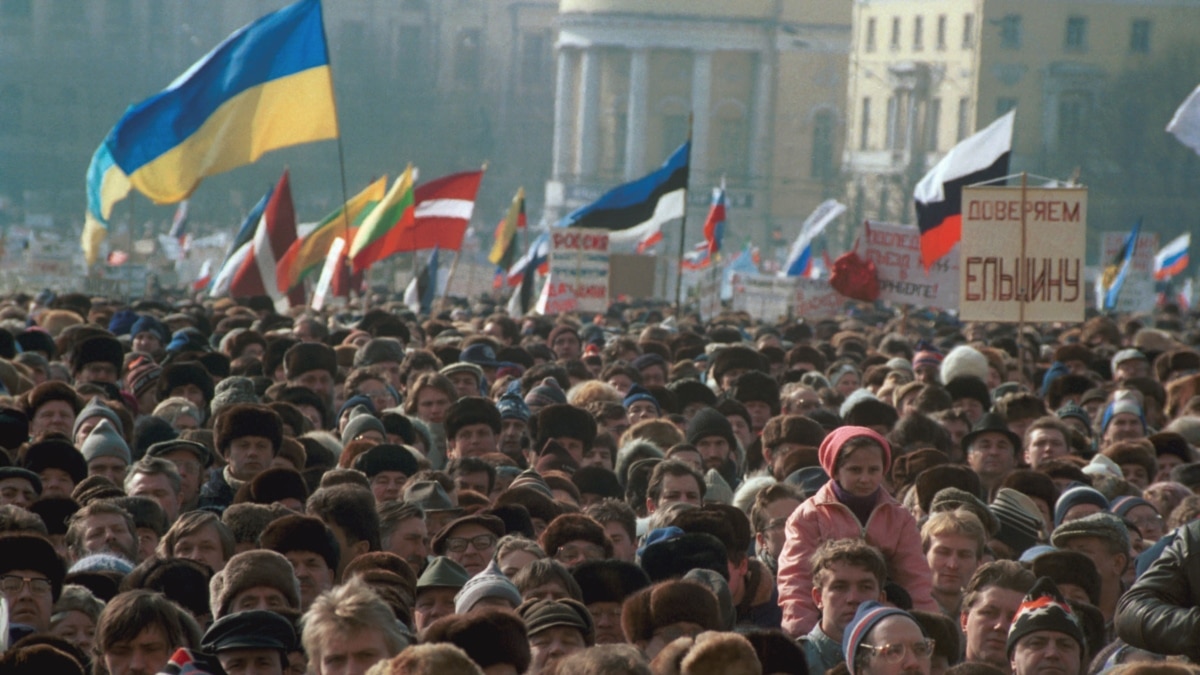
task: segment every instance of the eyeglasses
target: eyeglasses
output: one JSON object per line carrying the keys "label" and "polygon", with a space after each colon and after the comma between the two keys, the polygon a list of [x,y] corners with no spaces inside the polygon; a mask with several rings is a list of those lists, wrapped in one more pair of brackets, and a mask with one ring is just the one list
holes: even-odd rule
{"label": "eyeglasses", "polygon": [[1156,514],[1152,516],[1145,516],[1135,519],[1128,519],[1141,530],[1148,526],[1152,527],[1156,525],[1161,525],[1165,522],[1161,515]]}
{"label": "eyeglasses", "polygon": [[779,517],[771,520],[759,531],[763,533],[777,530],[785,527],[788,517]]}
{"label": "eyeglasses", "polygon": [[367,391],[360,391],[356,394],[369,398],[374,401],[387,400],[395,400],[393,395],[388,390],[384,389],[383,390]]}
{"label": "eyeglasses", "polygon": [[889,663],[898,663],[903,657],[906,650],[910,650],[916,658],[929,658],[932,654],[936,642],[931,637],[911,643],[893,643],[878,645],[861,644],[860,648],[870,651],[872,655],[876,656]]}
{"label": "eyeglasses", "polygon": [[583,559],[591,561],[601,560],[604,558],[605,552],[603,548],[594,544],[580,545],[571,544],[560,547],[555,554],[555,559],[560,562],[568,562]]}
{"label": "eyeglasses", "polygon": [[6,594],[14,594],[19,593],[27,584],[34,594],[42,594],[49,593],[52,588],[51,582],[47,579],[41,578],[32,578],[13,575],[2,575],[0,578],[0,590]]}
{"label": "eyeglasses", "polygon": [[469,539],[460,537],[454,538],[450,538],[446,540],[446,547],[448,551],[456,553],[461,553],[467,550],[468,544],[476,551],[483,551],[495,545],[496,541],[496,536],[489,534],[484,534],[473,537]]}

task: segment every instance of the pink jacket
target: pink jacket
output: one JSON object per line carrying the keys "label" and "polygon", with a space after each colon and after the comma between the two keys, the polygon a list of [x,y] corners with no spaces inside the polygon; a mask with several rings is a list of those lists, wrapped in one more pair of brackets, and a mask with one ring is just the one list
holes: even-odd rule
{"label": "pink jacket", "polygon": [[777,580],[780,604],[783,614],[782,630],[794,637],[806,635],[819,621],[821,615],[812,598],[811,558],[820,544],[826,541],[849,538],[863,538],[882,552],[888,568],[889,579],[906,589],[910,595],[915,609],[936,612],[940,610],[932,596],[932,575],[924,556],[916,521],[907,509],[885,492],[863,528],[849,508],[835,498],[831,481],[795,510],[786,523],[786,542],[779,558]]}

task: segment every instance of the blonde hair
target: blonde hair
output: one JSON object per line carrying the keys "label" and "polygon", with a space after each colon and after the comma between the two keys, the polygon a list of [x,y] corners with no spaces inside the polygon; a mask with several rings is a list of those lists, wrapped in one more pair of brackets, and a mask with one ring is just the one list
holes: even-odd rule
{"label": "blonde hair", "polygon": [[934,512],[921,528],[921,539],[923,551],[928,552],[933,536],[958,535],[972,538],[977,542],[976,551],[977,557],[982,555],[988,538],[984,526],[975,514],[964,508],[959,508],[954,510]]}
{"label": "blonde hair", "polygon": [[366,671],[366,675],[483,675],[483,671],[462,649],[449,643],[413,645],[391,659],[379,662]]}
{"label": "blonde hair", "polygon": [[619,445],[623,447],[636,440],[645,440],[653,444],[663,451],[685,441],[684,435],[675,424],[664,418],[643,420],[633,425],[623,433]]}
{"label": "blonde hair", "polygon": [[616,388],[600,380],[589,380],[580,383],[570,388],[567,393],[567,402],[574,406],[582,408],[593,402],[607,402],[622,403],[623,398]]}
{"label": "blonde hair", "polygon": [[334,634],[348,635],[375,628],[381,632],[389,655],[393,656],[406,647],[407,642],[400,630],[393,611],[361,577],[357,576],[319,595],[302,618],[302,643],[310,662],[320,662],[322,649]]}

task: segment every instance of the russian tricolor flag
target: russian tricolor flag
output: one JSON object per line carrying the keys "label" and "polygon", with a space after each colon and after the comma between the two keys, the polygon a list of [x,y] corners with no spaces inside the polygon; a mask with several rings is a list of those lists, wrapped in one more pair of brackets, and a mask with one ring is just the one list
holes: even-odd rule
{"label": "russian tricolor flag", "polygon": [[727,202],[724,181],[721,186],[713,190],[713,200],[704,227],[704,235],[708,245],[709,256],[720,253],[726,225]]}
{"label": "russian tricolor flag", "polygon": [[793,244],[779,277],[811,277],[812,271],[812,244],[816,237],[834,220],[846,211],[847,207],[836,200],[831,199],[823,202],[810,214],[801,227],[800,233]]}
{"label": "russian tricolor flag", "polygon": [[1180,236],[1168,243],[1155,255],[1154,266],[1154,278],[1159,281],[1169,279],[1183,272],[1189,263],[1190,233]]}

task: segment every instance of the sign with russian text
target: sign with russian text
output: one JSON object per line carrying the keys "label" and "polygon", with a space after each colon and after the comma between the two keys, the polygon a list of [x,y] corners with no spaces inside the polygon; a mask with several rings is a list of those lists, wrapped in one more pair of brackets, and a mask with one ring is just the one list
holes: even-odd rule
{"label": "sign with russian text", "polygon": [[[1157,297],[1153,275],[1154,257],[1159,248],[1159,239],[1157,233],[1143,231],[1139,233],[1129,271],[1120,289],[1115,310],[1119,312],[1129,312],[1146,311],[1157,304]],[[1106,232],[1103,237],[1101,255],[1098,260],[1102,268],[1111,263],[1122,248],[1129,233],[1125,232]]]}
{"label": "sign with russian text", "polygon": [[736,311],[744,311],[757,319],[772,322],[788,315],[790,307],[794,300],[795,279],[749,274],[736,273],[731,276],[732,294],[732,308]]}
{"label": "sign with russian text", "polygon": [[1023,198],[1021,187],[964,187],[962,194],[962,229],[960,261],[960,318],[967,321],[1030,322],[1083,321],[1085,308],[1084,262],[1086,250],[1087,188],[1026,188]]}
{"label": "sign with russian text", "polygon": [[828,279],[813,279],[800,277],[791,279],[795,283],[793,312],[796,318],[802,318],[809,322],[837,317],[842,313],[847,299],[829,285]]}
{"label": "sign with russian text", "polygon": [[874,222],[865,222],[863,236],[863,257],[875,263],[880,290],[880,300],[914,306],[952,309],[958,306],[960,246],[956,246],[945,256],[937,261],[927,273],[921,263],[919,230],[916,226]]}
{"label": "sign with russian text", "polygon": [[583,312],[606,312],[609,302],[609,233],[604,230],[576,228],[556,228],[551,231],[550,277],[556,285],[550,296],[572,297],[575,310]]}

